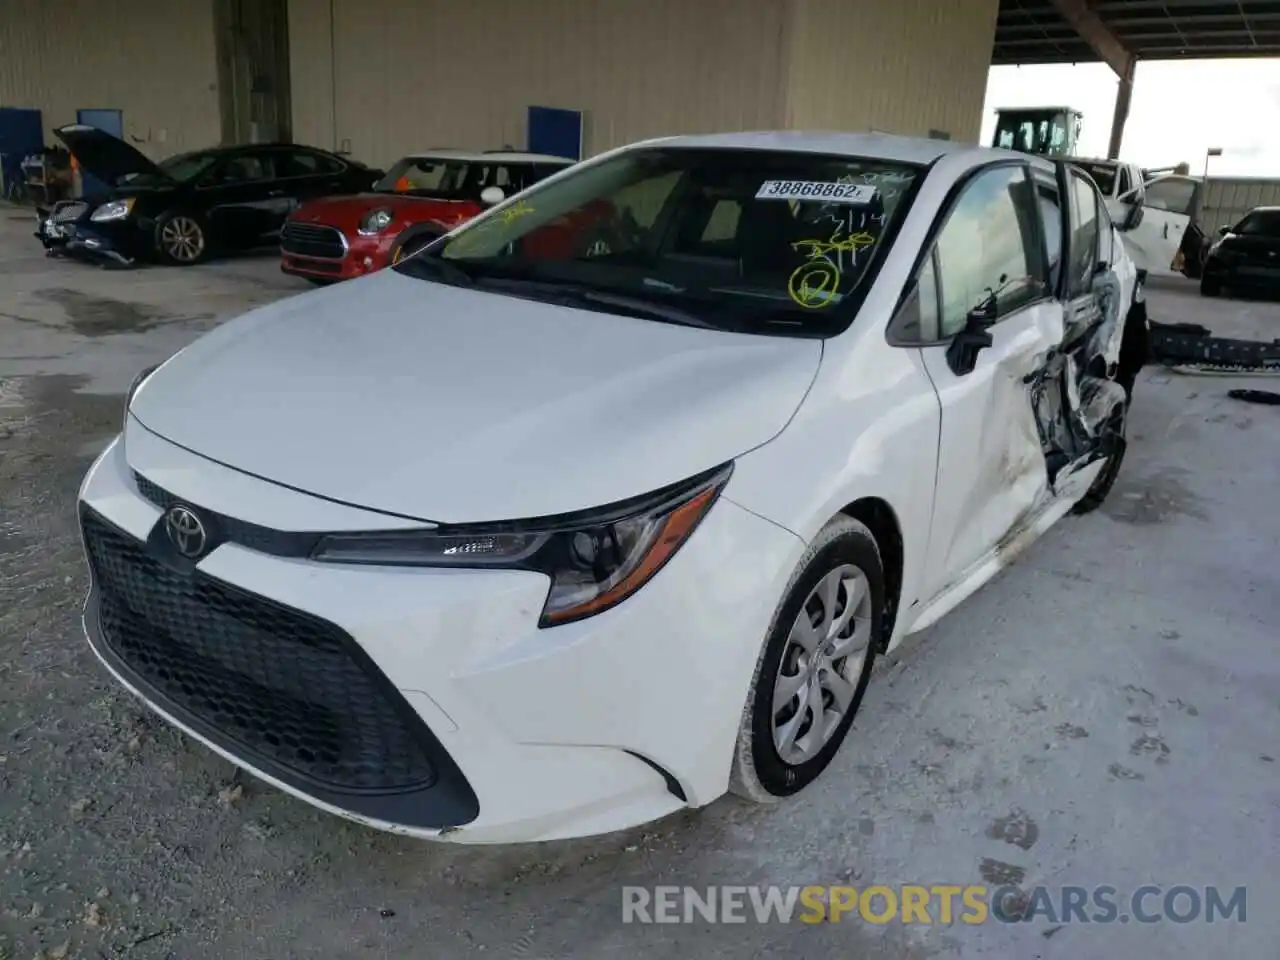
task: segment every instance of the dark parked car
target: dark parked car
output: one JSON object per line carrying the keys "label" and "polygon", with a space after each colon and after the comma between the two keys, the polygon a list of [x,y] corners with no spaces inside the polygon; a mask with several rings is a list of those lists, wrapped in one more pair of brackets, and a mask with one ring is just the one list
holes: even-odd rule
{"label": "dark parked car", "polygon": [[1220,228],[1219,237],[1209,249],[1204,265],[1200,285],[1202,295],[1213,296],[1226,290],[1243,292],[1248,290],[1280,296],[1280,207],[1257,207],[1233,226]]}
{"label": "dark parked car", "polygon": [[181,154],[156,163],[123,141],[91,126],[69,125],[55,131],[85,172],[109,185],[105,196],[64,201],[39,212],[38,235],[46,249],[126,264],[147,258],[187,266],[222,252],[259,246],[274,241],[288,215],[305,201],[329,195],[355,193],[369,189],[384,173],[357,162],[316,148],[286,144],[262,144],[217,148]]}

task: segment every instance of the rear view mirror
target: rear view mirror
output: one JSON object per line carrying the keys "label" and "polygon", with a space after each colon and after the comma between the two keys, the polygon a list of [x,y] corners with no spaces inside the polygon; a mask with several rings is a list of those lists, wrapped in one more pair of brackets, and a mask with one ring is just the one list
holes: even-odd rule
{"label": "rear view mirror", "polygon": [[480,197],[481,202],[487,206],[492,206],[500,203],[504,200],[506,196],[504,192],[500,187],[494,186],[490,186],[482,191]]}

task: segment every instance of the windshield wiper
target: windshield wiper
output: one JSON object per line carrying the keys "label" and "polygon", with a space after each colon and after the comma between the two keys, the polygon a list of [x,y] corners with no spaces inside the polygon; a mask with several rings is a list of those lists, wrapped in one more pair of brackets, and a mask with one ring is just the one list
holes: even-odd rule
{"label": "windshield wiper", "polygon": [[610,307],[622,312],[679,325],[709,329],[722,329],[719,325],[709,322],[694,314],[676,307],[609,291],[570,280],[535,280],[510,274],[483,277],[483,285],[490,288],[509,286],[515,291],[522,290],[538,293],[540,298],[570,306],[588,304]]}
{"label": "windshield wiper", "polygon": [[476,280],[468,271],[451,261],[447,261],[440,257],[423,253],[408,258],[395,265],[395,269],[407,274],[426,280],[436,280],[456,286],[473,286]]}

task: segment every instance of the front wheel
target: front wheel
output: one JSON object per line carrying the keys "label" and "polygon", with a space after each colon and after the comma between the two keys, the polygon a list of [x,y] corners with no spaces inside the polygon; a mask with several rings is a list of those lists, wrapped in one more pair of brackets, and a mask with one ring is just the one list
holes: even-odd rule
{"label": "front wheel", "polygon": [[1101,441],[1106,447],[1105,459],[1106,463],[1086,493],[1072,508],[1072,512],[1077,515],[1083,515],[1095,510],[1102,505],[1116,482],[1127,448],[1126,430],[1129,401],[1119,406],[1107,424]]}
{"label": "front wheel", "polygon": [[208,257],[209,247],[207,231],[202,221],[193,215],[182,213],[166,213],[157,221],[155,233],[156,249],[162,261],[168,264],[186,266],[200,263]]}
{"label": "front wheel", "polygon": [[812,542],[792,578],[764,642],[741,719],[730,785],[731,792],[758,803],[776,802],[803,789],[825,770],[849,731],[869,681],[884,611],[885,589],[883,567],[877,543],[865,524],[843,515],[830,522]]}

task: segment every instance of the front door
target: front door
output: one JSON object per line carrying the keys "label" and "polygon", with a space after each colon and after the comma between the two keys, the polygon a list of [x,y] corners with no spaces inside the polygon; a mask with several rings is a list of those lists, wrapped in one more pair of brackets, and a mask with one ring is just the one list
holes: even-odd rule
{"label": "front door", "polygon": [[1063,307],[1050,291],[1049,262],[1042,239],[1035,186],[1024,166],[1017,164],[987,168],[966,185],[949,214],[921,277],[921,298],[936,304],[936,326],[943,340],[963,332],[975,310],[986,309],[996,319],[988,328],[992,344],[979,351],[971,368],[957,365],[949,342],[921,348],[922,359],[942,406],[938,466],[924,595],[932,598],[957,581],[1034,513],[1049,493],[1047,471],[1026,380],[1063,339]]}
{"label": "front door", "polygon": [[1146,184],[1144,214],[1140,224],[1123,235],[1126,248],[1139,269],[1146,269],[1151,276],[1172,276],[1181,274],[1181,264],[1177,263],[1179,250],[1194,213],[1200,180],[1180,175],[1169,175],[1155,178]]}

